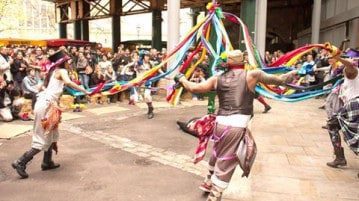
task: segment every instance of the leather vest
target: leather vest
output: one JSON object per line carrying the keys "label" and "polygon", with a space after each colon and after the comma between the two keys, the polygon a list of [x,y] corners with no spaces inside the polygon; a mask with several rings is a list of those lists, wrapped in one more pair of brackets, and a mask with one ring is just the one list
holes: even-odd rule
{"label": "leather vest", "polygon": [[232,69],[218,76],[217,83],[217,92],[219,103],[218,115],[226,116],[236,114],[253,115],[253,102],[255,95],[252,91],[248,88],[246,80],[247,71],[243,69]]}

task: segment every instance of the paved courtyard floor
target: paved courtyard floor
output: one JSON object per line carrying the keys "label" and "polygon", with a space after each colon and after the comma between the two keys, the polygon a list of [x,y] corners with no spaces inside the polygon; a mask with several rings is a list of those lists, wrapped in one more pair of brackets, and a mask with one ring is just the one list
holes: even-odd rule
{"label": "paved courtyard floor", "polygon": [[[27,171],[30,175],[29,179],[21,180],[9,164],[30,147],[32,122],[15,121],[10,123],[0,123],[0,136],[12,136],[0,139],[0,201],[20,201],[35,200],[42,201],[79,200],[100,201],[194,201],[205,200],[205,196],[197,187],[206,171],[206,159],[195,166],[192,162],[193,154],[198,141],[195,137],[183,133],[176,125],[177,120],[185,121],[206,114],[206,101],[183,101],[180,106],[173,107],[160,100],[155,103],[155,118],[150,120],[146,119],[146,109],[142,102],[133,107],[124,102],[99,106],[88,106],[83,112],[77,113],[70,111],[65,112],[63,121],[60,127],[61,138],[59,142],[59,154],[53,158],[62,165],[59,169],[44,172],[40,169],[42,154],[38,154],[28,166]],[[249,178],[240,178],[241,170],[237,169],[228,189],[223,196],[222,201],[248,200],[259,201],[350,201],[359,200],[359,179],[356,175],[359,171],[359,158],[344,145],[348,165],[340,170],[326,167],[326,162],[333,160],[331,145],[327,131],[321,128],[326,118],[324,110],[317,109],[325,101],[321,99],[312,99],[296,103],[286,103],[267,100],[273,108],[266,114],[262,114],[264,107],[255,101],[255,115],[250,126],[258,146],[258,154]],[[211,149],[207,153],[207,160]]]}

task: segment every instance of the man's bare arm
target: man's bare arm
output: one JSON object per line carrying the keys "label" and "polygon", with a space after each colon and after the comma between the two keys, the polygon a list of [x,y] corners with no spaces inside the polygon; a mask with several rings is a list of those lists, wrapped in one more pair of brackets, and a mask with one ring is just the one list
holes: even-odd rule
{"label": "man's bare arm", "polygon": [[283,85],[281,84],[289,83],[293,81],[294,77],[297,73],[297,71],[295,70],[282,74],[278,76],[266,73],[260,70],[252,70],[254,71],[250,71],[250,75],[259,82],[266,84]]}
{"label": "man's bare arm", "polygon": [[343,71],[345,76],[349,79],[353,79],[357,76],[358,72],[358,71],[357,67],[353,65],[353,63],[346,59],[340,57],[340,56],[337,56],[333,57],[333,58],[342,63],[345,67]]}
{"label": "man's bare arm", "polygon": [[200,93],[207,92],[211,90],[216,88],[217,80],[217,76],[213,76],[205,81],[200,83],[196,83],[188,81],[184,76],[180,78],[179,81],[187,90],[193,93]]}

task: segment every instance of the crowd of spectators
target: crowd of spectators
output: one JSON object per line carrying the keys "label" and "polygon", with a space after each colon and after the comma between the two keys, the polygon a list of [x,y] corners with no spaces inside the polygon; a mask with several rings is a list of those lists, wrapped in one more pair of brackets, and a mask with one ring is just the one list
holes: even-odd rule
{"label": "crowd of spectators", "polygon": [[[14,100],[21,97],[32,100],[32,108],[36,101],[36,96],[39,91],[42,82],[50,64],[48,60],[48,56],[54,53],[57,49],[42,47],[9,47],[1,46],[0,52],[0,120],[6,121],[10,121],[17,117],[16,112],[9,113],[8,109],[13,110],[13,106]],[[131,50],[120,45],[118,52],[113,53],[102,49],[94,49],[89,46],[71,47],[60,47],[68,52],[71,58],[69,61],[70,65],[69,74],[72,80],[87,89],[93,87],[102,82],[109,81],[127,81],[133,79],[136,75],[136,71],[133,67],[134,60],[138,61],[138,55],[139,50]],[[151,62],[156,63],[160,63],[165,52],[165,48],[161,53],[155,49],[149,49]]]}

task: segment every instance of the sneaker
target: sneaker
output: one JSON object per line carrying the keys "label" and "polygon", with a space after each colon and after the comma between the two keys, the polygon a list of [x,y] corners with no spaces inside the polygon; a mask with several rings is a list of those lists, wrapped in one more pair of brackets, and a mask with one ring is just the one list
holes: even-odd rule
{"label": "sneaker", "polygon": [[211,192],[212,185],[209,185],[204,182],[199,185],[199,189],[205,192],[209,192],[207,193]]}

